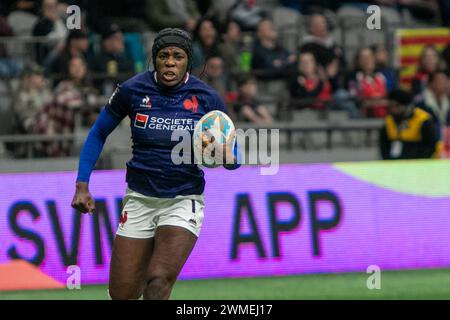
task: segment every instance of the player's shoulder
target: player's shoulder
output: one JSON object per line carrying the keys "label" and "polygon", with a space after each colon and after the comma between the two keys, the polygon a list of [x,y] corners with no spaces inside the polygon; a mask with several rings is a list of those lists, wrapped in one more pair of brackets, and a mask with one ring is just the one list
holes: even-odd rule
{"label": "player's shoulder", "polygon": [[196,93],[205,103],[205,111],[208,112],[214,110],[219,110],[224,112],[228,112],[226,106],[222,98],[218,92],[207,84],[201,80],[194,76],[188,80],[189,85],[189,89]]}
{"label": "player's shoulder", "polygon": [[219,93],[214,89],[203,81],[197,77],[192,75],[189,75],[189,82],[188,80],[189,89],[198,91],[205,95],[205,96],[210,98],[215,99],[221,100]]}
{"label": "player's shoulder", "polygon": [[152,79],[151,74],[148,70],[137,74],[125,81],[120,84],[120,87],[125,89],[126,90],[131,90],[140,87],[147,87],[152,85],[153,83]]}

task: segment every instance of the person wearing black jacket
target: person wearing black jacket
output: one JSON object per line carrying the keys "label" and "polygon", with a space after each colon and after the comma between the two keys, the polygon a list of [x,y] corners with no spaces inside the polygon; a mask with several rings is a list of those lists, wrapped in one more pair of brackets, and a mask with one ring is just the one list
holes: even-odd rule
{"label": "person wearing black jacket", "polygon": [[416,105],[428,113],[429,113],[435,126],[437,133],[440,137],[443,127],[450,126],[450,99],[447,93],[449,82],[447,75],[442,71],[429,74],[427,86],[423,92],[422,96],[417,99]]}
{"label": "person wearing black jacket", "polygon": [[130,58],[126,55],[124,35],[118,24],[112,24],[101,30],[101,50],[95,56],[91,57],[89,65],[92,71],[99,73],[105,73],[111,76],[115,76],[120,73],[125,73],[130,74],[134,72],[134,67]]}

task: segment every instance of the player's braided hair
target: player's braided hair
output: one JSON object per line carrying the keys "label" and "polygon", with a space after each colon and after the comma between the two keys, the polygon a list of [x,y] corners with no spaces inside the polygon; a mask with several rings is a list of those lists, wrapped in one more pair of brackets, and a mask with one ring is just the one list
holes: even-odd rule
{"label": "player's braided hair", "polygon": [[155,71],[156,69],[156,57],[158,52],[165,47],[174,46],[178,47],[182,49],[187,53],[188,57],[188,65],[187,70],[191,73],[192,65],[192,58],[193,54],[192,49],[192,40],[190,35],[186,31],[176,28],[167,28],[160,31],[157,35],[154,41],[152,48],[152,58]]}

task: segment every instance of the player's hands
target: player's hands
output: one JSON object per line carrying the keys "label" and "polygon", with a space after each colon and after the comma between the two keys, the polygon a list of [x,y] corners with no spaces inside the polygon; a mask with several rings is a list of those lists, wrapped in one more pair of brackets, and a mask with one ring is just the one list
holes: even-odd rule
{"label": "player's hands", "polygon": [[88,188],[88,183],[84,182],[77,182],[76,185],[76,191],[74,196],[72,202],[71,206],[82,213],[86,213],[91,214],[94,212],[95,208],[95,202]]}
{"label": "player's hands", "polygon": [[203,149],[207,154],[211,154],[212,157],[222,160],[222,164],[235,164],[234,147],[234,142],[236,134],[234,130],[223,144],[216,141],[215,137],[208,131],[207,131],[201,135],[202,141],[202,145]]}
{"label": "player's hands", "polygon": [[225,142],[223,146],[224,160],[224,164],[235,164],[237,159],[235,157],[234,152],[234,148],[236,136],[236,132],[234,131],[233,131]]}

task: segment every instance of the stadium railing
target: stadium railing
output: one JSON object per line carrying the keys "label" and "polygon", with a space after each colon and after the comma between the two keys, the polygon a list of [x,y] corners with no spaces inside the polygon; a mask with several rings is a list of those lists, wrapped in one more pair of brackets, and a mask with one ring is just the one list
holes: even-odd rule
{"label": "stadium railing", "polygon": [[[279,130],[280,135],[284,135],[285,146],[286,150],[291,150],[296,147],[304,150],[309,149],[308,145],[316,149],[324,148],[329,150],[339,146],[344,146],[352,148],[357,147],[350,139],[343,139],[340,144],[335,142],[334,135],[339,132],[343,137],[349,138],[351,133],[357,133],[360,138],[362,137],[363,143],[358,146],[373,147],[377,142],[378,133],[382,126],[384,120],[378,119],[362,119],[360,120],[351,120],[343,122],[318,122],[309,121],[300,125],[297,123],[276,122],[269,125],[259,125],[244,123],[236,123],[236,128],[244,130],[254,129],[256,133],[259,133],[259,129],[265,129],[270,130],[275,129]],[[317,143],[314,138],[318,138],[312,134],[321,134],[326,139],[320,139],[324,143]],[[295,142],[295,134],[303,138],[298,145]]]}
{"label": "stadium railing", "polygon": [[[381,119],[363,119],[339,121],[331,118],[325,121],[306,116],[305,114],[304,121],[284,122],[275,122],[269,125],[259,125],[240,122],[236,122],[236,128],[245,130],[254,129],[257,134],[259,134],[259,129],[279,129],[281,143],[280,148],[287,150],[299,149],[303,150],[314,149],[332,149],[336,147],[354,148],[361,147],[373,147],[377,142],[377,134],[381,127],[383,122]],[[88,129],[79,130],[73,134],[55,135],[0,135],[0,144],[5,145],[22,146],[25,150],[24,157],[30,159],[36,157],[34,153],[34,147],[36,143],[51,142],[67,142],[72,143],[73,147],[72,155],[75,155],[80,149],[88,133]],[[129,148],[129,128],[126,126],[120,126],[114,134],[111,140],[110,147],[106,149],[106,152],[111,151],[115,148],[121,146]],[[334,137],[339,134],[344,138],[339,141]],[[355,144],[355,140],[361,141]],[[299,136],[299,140],[295,139]]]}
{"label": "stadium railing", "polygon": [[54,142],[68,142],[72,143],[78,140],[77,139],[78,135],[74,134],[48,135],[31,134],[27,135],[23,134],[19,134],[15,135],[0,135],[0,144],[3,144],[5,146],[10,146],[14,148],[21,147],[25,148],[24,156],[28,158],[33,158],[35,155],[34,148],[37,143]]}
{"label": "stadium railing", "polygon": [[0,45],[6,47],[8,56],[15,59],[19,58],[25,61],[37,61],[39,57],[43,57],[45,53],[49,53],[47,51],[55,48],[57,44],[62,41],[59,39],[51,39],[47,37],[35,36],[12,36],[10,37],[0,37]]}

